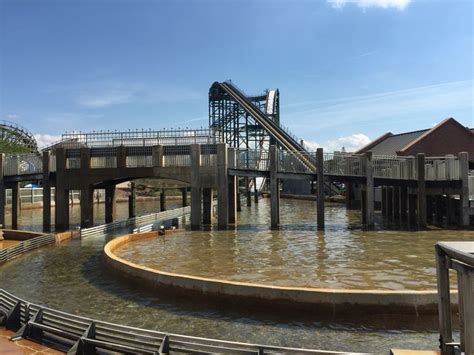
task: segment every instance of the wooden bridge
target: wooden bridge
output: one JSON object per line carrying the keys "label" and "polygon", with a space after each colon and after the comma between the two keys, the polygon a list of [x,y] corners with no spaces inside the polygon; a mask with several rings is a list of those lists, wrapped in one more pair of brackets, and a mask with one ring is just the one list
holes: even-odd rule
{"label": "wooden bridge", "polygon": [[468,226],[473,209],[469,205],[469,181],[474,182],[474,176],[469,177],[469,158],[467,153],[461,153],[457,156],[429,157],[419,154],[415,157],[360,155],[342,153],[324,154],[322,148],[313,153],[282,150],[273,145],[268,149],[238,150],[221,143],[152,145],[128,146],[120,142],[119,146],[68,148],[55,148],[42,154],[0,155],[1,176],[0,183],[0,224],[5,225],[5,189],[12,189],[12,224],[14,229],[17,225],[19,209],[19,182],[39,182],[43,187],[43,220],[44,230],[49,231],[51,227],[51,188],[55,187],[55,230],[65,230],[69,228],[69,190],[81,190],[81,227],[93,226],[93,189],[106,189],[106,222],[113,221],[115,213],[115,184],[139,178],[174,179],[185,183],[191,187],[191,223],[193,228],[200,228],[203,223],[210,224],[213,191],[217,191],[219,229],[235,222],[238,188],[237,177],[266,177],[270,183],[272,228],[277,228],[279,224],[279,184],[282,179],[300,179],[318,182],[318,229],[324,229],[324,180],[345,183],[348,208],[353,202],[353,189],[356,185],[362,192],[360,197],[363,223],[369,227],[374,225],[375,187],[382,187],[381,213],[417,225],[421,228],[426,227],[430,196],[460,195],[457,211],[448,213],[457,214],[459,225]]}

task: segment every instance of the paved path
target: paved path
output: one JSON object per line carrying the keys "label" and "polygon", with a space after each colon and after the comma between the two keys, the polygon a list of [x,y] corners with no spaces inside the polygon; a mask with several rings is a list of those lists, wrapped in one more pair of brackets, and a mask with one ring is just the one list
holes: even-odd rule
{"label": "paved path", "polygon": [[28,340],[20,340],[16,342],[11,342],[8,338],[14,334],[13,332],[4,329],[0,329],[0,355],[24,355],[28,354],[43,355],[49,354],[53,355],[60,354],[65,354],[63,353],[52,349],[38,343],[33,342]]}

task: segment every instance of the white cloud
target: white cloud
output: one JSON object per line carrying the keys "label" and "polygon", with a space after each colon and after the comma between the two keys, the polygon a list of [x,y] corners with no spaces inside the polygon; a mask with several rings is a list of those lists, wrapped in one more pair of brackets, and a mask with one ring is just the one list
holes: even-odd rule
{"label": "white cloud", "polygon": [[39,134],[35,134],[34,136],[37,142],[39,148],[42,148],[48,146],[61,140],[61,136],[59,135]]}
{"label": "white cloud", "polygon": [[339,9],[343,8],[347,4],[352,4],[356,5],[361,8],[365,9],[371,7],[376,7],[385,9],[390,8],[394,8],[401,11],[405,9],[409,4],[412,0],[326,0],[334,8]]}
{"label": "white cloud", "polygon": [[316,151],[316,149],[322,147],[325,152],[330,153],[336,151],[341,151],[352,152],[356,151],[371,142],[371,139],[367,135],[360,133],[329,140],[322,144],[312,141],[303,141],[310,151]]}

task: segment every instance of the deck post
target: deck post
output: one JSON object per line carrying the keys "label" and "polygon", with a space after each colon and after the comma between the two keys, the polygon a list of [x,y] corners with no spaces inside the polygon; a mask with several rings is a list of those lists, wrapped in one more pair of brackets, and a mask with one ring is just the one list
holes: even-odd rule
{"label": "deck post", "polygon": [[437,285],[438,303],[438,311],[440,335],[440,346],[442,355],[449,355],[453,354],[452,347],[446,346],[447,343],[453,342],[452,330],[451,326],[452,322],[451,317],[450,280],[449,282],[449,270],[448,261],[441,248],[437,244],[435,248],[436,252]]}
{"label": "deck post", "polygon": [[400,187],[398,186],[394,186],[393,189],[393,220],[397,222],[401,221],[400,220]]}
{"label": "deck post", "polygon": [[254,202],[257,204],[259,201],[259,193],[257,185],[257,179],[256,176],[253,180],[254,186]]}
{"label": "deck post", "polygon": [[426,193],[425,170],[425,153],[417,153],[417,175],[418,179],[417,206],[418,228],[422,229],[426,228],[427,224],[427,202]]}
{"label": "deck post", "polygon": [[399,195],[400,201],[399,205],[400,211],[399,210],[400,219],[401,223],[406,223],[408,219],[408,188],[405,186],[401,186],[400,189],[400,197]]}
{"label": "deck post", "polygon": [[361,222],[363,225],[367,225],[367,194],[366,187],[364,184],[361,190]]}
{"label": "deck post", "polygon": [[183,187],[182,189],[181,187],[182,203],[182,207],[187,207],[188,203],[187,202],[187,187]]}
{"label": "deck post", "polygon": [[387,219],[392,219],[393,215],[393,201],[394,197],[393,190],[393,186],[388,186],[387,189],[387,199],[386,212],[386,216],[389,218]]}
{"label": "deck post", "polygon": [[55,198],[55,231],[65,231],[69,229],[69,190],[65,186],[66,153],[65,148],[57,148],[55,152],[56,152],[56,175]]}
{"label": "deck post", "polygon": [[460,199],[461,197],[460,206],[460,225],[464,227],[469,226],[470,222],[469,207],[469,156],[467,152],[460,152],[458,158],[459,156],[460,174],[460,178],[462,183],[461,188]]}
{"label": "deck post", "polygon": [[212,188],[204,188],[202,189],[203,201],[203,224],[208,225],[212,224],[212,198],[213,200]]}
{"label": "deck post", "polygon": [[43,194],[42,199],[43,207],[42,205],[43,219],[43,232],[51,232],[51,184],[49,176],[50,174],[49,167],[50,155],[50,151],[44,151],[42,155],[43,178],[42,180]]}
{"label": "deck post", "polygon": [[111,223],[115,220],[116,214],[116,186],[114,185],[110,185],[105,187],[105,223]]}
{"label": "deck post", "polygon": [[345,198],[346,206],[347,209],[352,209],[353,207],[353,183],[347,181],[345,182],[346,190],[346,194]]}
{"label": "deck post", "polygon": [[163,187],[160,193],[160,211],[162,212],[167,210],[166,201],[166,192],[164,188]]}
{"label": "deck post", "polygon": [[241,212],[242,211],[241,198],[240,189],[240,185],[241,179],[238,177],[237,176],[236,185],[237,202],[236,204],[237,212]]}
{"label": "deck post", "polygon": [[367,227],[372,228],[374,225],[374,181],[372,163],[372,152],[366,152],[366,210],[366,221]]}
{"label": "deck post", "polygon": [[4,174],[3,176],[4,168],[5,155],[4,153],[0,153],[0,228],[5,228],[5,217],[6,195],[6,187],[4,181]]}
{"label": "deck post", "polygon": [[20,213],[20,207],[21,203],[20,198],[20,191],[19,184],[18,182],[14,182],[12,186],[12,202],[11,207],[12,229],[16,230],[17,228],[18,230],[18,220]]}
{"label": "deck post", "polygon": [[202,223],[202,193],[200,183],[200,176],[201,154],[201,149],[199,144],[192,144],[190,153],[191,155],[191,208],[191,230],[197,230],[201,229]]}
{"label": "deck post", "polygon": [[387,215],[387,188],[386,186],[382,186],[381,189],[381,212],[383,217],[386,217]]}
{"label": "deck post", "polygon": [[219,143],[217,146],[217,175],[218,197],[218,229],[227,229],[228,225],[229,218],[228,203],[228,155],[227,144],[223,143]]}
{"label": "deck post", "polygon": [[91,152],[90,148],[80,148],[80,173],[82,182],[81,191],[80,209],[81,211],[81,228],[88,228],[93,226],[94,222],[94,217],[93,213],[94,209],[94,202],[93,200],[94,188],[88,181],[90,166],[91,156]]}
{"label": "deck post", "polygon": [[249,177],[245,177],[246,193],[246,203],[249,208],[251,205],[251,192],[250,183],[251,181]]}
{"label": "deck post", "polygon": [[276,145],[270,145],[269,158],[270,177],[271,211],[271,229],[279,229],[280,219],[279,210],[280,198],[279,181],[277,176],[278,168],[278,153]]}
{"label": "deck post", "polygon": [[[229,205],[228,210],[228,223],[235,224],[236,220],[237,206],[237,177],[228,175],[228,201]],[[231,169],[235,168],[236,164],[236,153],[235,148],[228,148],[228,168]]]}
{"label": "deck post", "polygon": [[133,218],[136,217],[136,186],[135,182],[131,182],[130,185],[130,195],[128,196],[128,200],[129,218]]}
{"label": "deck post", "polygon": [[324,182],[324,155],[323,148],[317,148],[316,155],[317,191],[317,230],[325,230],[325,212],[324,210],[325,206],[324,201],[325,203]]}
{"label": "deck post", "polygon": [[408,198],[408,222],[409,226],[414,227],[416,223],[416,209],[417,199],[417,195],[413,194],[414,193],[409,193]]}

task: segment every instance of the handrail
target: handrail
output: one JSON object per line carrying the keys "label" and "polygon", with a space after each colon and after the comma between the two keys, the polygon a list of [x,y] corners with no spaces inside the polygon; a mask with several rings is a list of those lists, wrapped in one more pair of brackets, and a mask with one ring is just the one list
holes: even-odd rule
{"label": "handrail", "polygon": [[41,330],[55,335],[54,343],[69,344],[71,340],[76,341],[68,353],[81,354],[79,347],[89,346],[89,351],[95,351],[96,348],[110,350],[152,354],[180,352],[198,352],[202,354],[221,353],[261,354],[270,353],[290,353],[327,355],[334,354],[362,354],[364,353],[328,351],[313,349],[296,348],[238,342],[177,334],[126,326],[92,319],[56,310],[23,300],[0,288],[0,316],[3,312],[3,323],[8,329],[17,331],[12,340],[27,338],[38,341],[44,340],[46,335]]}
{"label": "handrail", "polygon": [[[239,104],[257,120],[259,124],[260,124],[282,144],[290,151],[295,152],[295,154],[305,149],[297,142],[291,136],[275,123],[267,118],[267,116],[252,103],[233,83],[227,82],[219,84],[226,92],[239,102]],[[315,165],[305,157],[301,155],[299,159],[307,166],[309,170],[316,171]]]}
{"label": "handrail", "polygon": [[0,251],[0,264],[1,264],[21,255],[26,252],[37,248],[55,243],[56,239],[55,235],[51,234],[46,234],[26,240],[22,241],[15,245],[8,248],[2,249]]}

